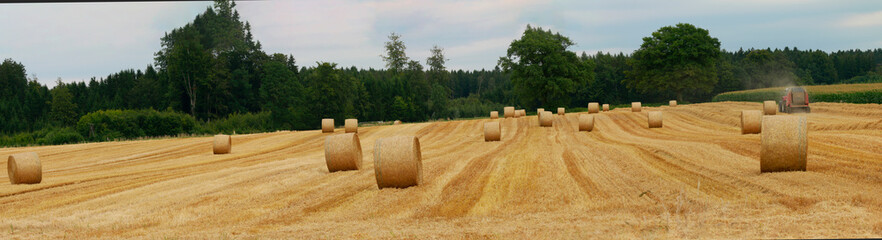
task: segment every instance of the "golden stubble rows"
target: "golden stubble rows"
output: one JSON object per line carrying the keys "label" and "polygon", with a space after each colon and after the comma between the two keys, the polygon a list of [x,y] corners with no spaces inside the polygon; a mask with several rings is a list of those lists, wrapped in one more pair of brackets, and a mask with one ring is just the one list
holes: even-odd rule
{"label": "golden stubble rows", "polygon": [[[882,153],[882,106],[873,104],[814,103],[809,119],[809,171],[759,174],[759,135],[740,135],[740,110],[761,109],[760,103],[723,102],[648,108],[664,112],[664,128],[647,129],[645,112],[633,113],[624,108],[596,114],[594,132],[578,132],[578,113],[554,116],[553,128],[539,127],[536,116],[495,120],[485,119],[407,124],[358,128],[364,156],[363,170],[328,173],[323,156],[324,135],[319,131],[281,132],[233,136],[232,154],[212,155],[210,137],[199,137],[0,149],[0,157],[23,151],[37,151],[43,163],[43,183],[35,185],[11,185],[6,181],[0,183],[0,228],[11,239],[80,238],[244,238],[585,238],[590,237],[679,238],[880,237],[882,229]],[[373,144],[379,138],[399,135],[417,135],[422,143],[424,185],[404,189],[377,189],[373,171]],[[501,121],[502,141],[484,142],[482,126],[486,121]]]}

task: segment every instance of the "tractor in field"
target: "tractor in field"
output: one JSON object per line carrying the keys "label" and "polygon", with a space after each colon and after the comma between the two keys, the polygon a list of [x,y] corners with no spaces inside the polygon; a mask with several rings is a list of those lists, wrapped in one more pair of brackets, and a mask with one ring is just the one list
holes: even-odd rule
{"label": "tractor in field", "polygon": [[808,94],[803,87],[789,87],[785,88],[783,96],[778,105],[780,112],[791,113],[797,111],[805,112],[806,113],[810,113],[809,98]]}

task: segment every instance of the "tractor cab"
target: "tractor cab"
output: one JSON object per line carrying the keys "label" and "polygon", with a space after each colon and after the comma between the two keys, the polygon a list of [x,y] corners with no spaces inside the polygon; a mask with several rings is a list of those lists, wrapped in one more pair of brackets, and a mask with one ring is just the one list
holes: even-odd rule
{"label": "tractor cab", "polygon": [[801,111],[801,112],[810,113],[809,98],[807,93],[804,88],[800,87],[789,87],[784,89],[784,93],[781,100],[778,105],[781,112],[790,113]]}

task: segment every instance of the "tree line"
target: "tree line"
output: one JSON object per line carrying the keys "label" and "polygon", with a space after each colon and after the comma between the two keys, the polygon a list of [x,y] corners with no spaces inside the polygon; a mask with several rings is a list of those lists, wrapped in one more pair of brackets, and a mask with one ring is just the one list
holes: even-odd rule
{"label": "tree line", "polygon": [[[321,118],[357,118],[364,122],[397,120],[410,121],[482,116],[508,105],[524,108],[569,106],[581,108],[594,101],[617,105],[633,101],[656,102],[677,99],[686,102],[708,101],[719,92],[775,86],[868,82],[882,82],[882,49],[828,52],[793,48],[775,49],[752,49],[730,52],[719,48],[719,41],[704,30],[687,23],[663,27],[644,39],[643,45],[633,53],[577,53],[569,49],[575,43],[564,35],[545,29],[528,26],[521,37],[513,40],[495,68],[479,70],[449,70],[443,47],[433,46],[427,59],[410,59],[403,36],[392,32],[384,44],[385,50],[378,59],[385,62],[385,69],[345,67],[327,61],[301,66],[292,54],[266,53],[251,33],[250,23],[241,20],[234,1],[218,0],[188,24],[172,30],[160,38],[161,48],[155,54],[154,62],[141,69],[129,69],[84,82],[64,83],[59,79],[51,90],[33,77],[28,78],[24,65],[7,58],[0,66],[0,128],[1,135],[64,128],[88,138],[95,130],[77,126],[87,115],[104,110],[149,110],[189,115],[198,126],[209,126],[204,132],[237,130],[247,123],[256,131],[318,129]],[[150,119],[182,119],[179,115],[139,113]],[[111,117],[91,116],[87,119],[123,119],[118,111]],[[136,133],[153,131],[122,131]]]}

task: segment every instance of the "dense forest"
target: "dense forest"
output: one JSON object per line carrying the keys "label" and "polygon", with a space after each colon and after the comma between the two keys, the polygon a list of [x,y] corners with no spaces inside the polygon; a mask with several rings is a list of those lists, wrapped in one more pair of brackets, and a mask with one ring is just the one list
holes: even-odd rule
{"label": "dense forest", "polygon": [[[641,49],[632,53],[575,53],[568,49],[574,42],[561,34],[528,26],[522,38],[514,40],[496,68],[480,70],[450,70],[445,67],[444,49],[438,46],[428,50],[432,55],[425,60],[409,58],[403,36],[392,33],[385,44],[386,53],[376,60],[386,62],[386,69],[363,69],[324,62],[301,65],[293,55],[265,53],[251,32],[250,24],[241,20],[233,1],[218,0],[190,23],[170,31],[159,39],[162,47],[155,54],[154,62],[141,69],[129,69],[85,82],[63,83],[60,78],[51,90],[33,77],[28,78],[25,66],[12,59],[5,59],[0,66],[0,145],[47,144],[180,134],[318,129],[321,118],[335,118],[340,124],[344,118],[358,118],[361,122],[398,120],[409,121],[484,116],[507,105],[523,108],[568,106],[583,107],[594,101],[616,105],[633,101],[656,102],[677,99],[686,102],[708,101],[719,92],[778,86],[870,82],[882,82],[882,49],[828,52],[793,48],[726,51],[719,48],[719,42],[704,30],[687,24],[665,27],[645,39]],[[683,64],[686,70],[664,64],[652,50],[657,44],[683,34],[703,34],[706,49],[696,49],[707,57]],[[693,79],[702,79],[703,88],[681,88]],[[671,75],[674,70],[693,74],[689,76]]]}

